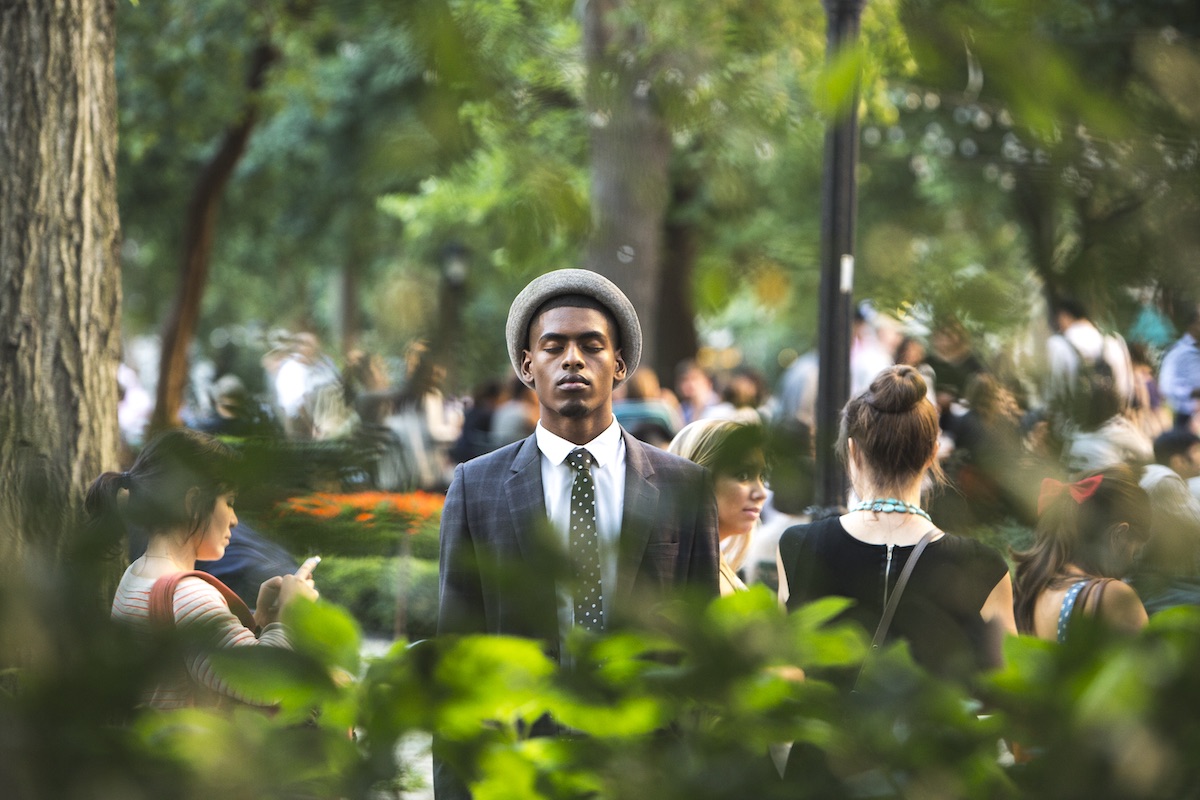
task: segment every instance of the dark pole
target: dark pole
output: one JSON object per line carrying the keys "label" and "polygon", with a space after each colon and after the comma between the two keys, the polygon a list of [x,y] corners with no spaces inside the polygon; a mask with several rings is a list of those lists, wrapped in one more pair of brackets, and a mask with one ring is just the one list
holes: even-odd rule
{"label": "dark pole", "polygon": [[[850,394],[850,357],[856,204],[857,122],[857,83],[845,109],[829,123],[826,137],[822,189],[820,309],[818,350],[820,366],[816,407],[816,452],[817,480],[815,501],[818,507],[838,507],[845,504],[848,490],[847,477],[834,452],[840,413]],[[860,19],[865,0],[822,0],[828,18],[827,59],[831,60],[845,47],[854,43],[858,36]]]}

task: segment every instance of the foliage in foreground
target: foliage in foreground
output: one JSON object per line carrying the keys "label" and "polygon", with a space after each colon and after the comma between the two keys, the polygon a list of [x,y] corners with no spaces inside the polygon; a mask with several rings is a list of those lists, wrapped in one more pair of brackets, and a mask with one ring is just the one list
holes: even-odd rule
{"label": "foliage in foreground", "polygon": [[[702,608],[672,607],[623,633],[571,642],[577,669],[564,672],[528,640],[476,636],[403,645],[363,665],[357,628],[346,612],[325,602],[294,609],[297,646],[293,653],[237,653],[220,665],[234,681],[280,698],[280,711],[271,717],[247,710],[158,714],[134,710],[138,691],[157,667],[179,656],[170,643],[136,649],[125,632],[104,624],[43,626],[41,657],[10,676],[9,691],[0,697],[0,779],[12,798],[381,797],[401,790],[408,770],[397,755],[400,739],[415,732],[434,733],[437,754],[469,776],[479,798],[654,797],[658,798],[827,797],[1185,797],[1200,783],[1200,733],[1192,718],[1200,696],[1200,609],[1182,609],[1159,615],[1137,640],[1115,641],[1086,628],[1064,648],[1024,639],[1009,642],[1009,666],[976,689],[977,700],[915,668],[902,647],[876,657],[855,694],[843,693],[813,676],[855,668],[866,652],[864,632],[832,622],[843,601],[825,600],[783,617],[769,592],[757,589]],[[767,757],[769,745],[795,740],[794,759],[804,765],[797,781],[781,783]],[[531,738],[524,732],[546,713],[581,734],[563,739]],[[1032,760],[1009,766],[997,757],[1001,738],[1017,741]],[[2,606],[6,642],[18,640],[13,594]],[[796,683],[779,667],[802,665],[810,680]]]}

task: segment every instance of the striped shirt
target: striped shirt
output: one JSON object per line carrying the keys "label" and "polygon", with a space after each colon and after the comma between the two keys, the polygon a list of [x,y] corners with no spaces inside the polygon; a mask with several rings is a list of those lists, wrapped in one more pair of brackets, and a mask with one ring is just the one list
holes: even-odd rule
{"label": "striped shirt", "polygon": [[[215,649],[248,646],[291,647],[282,623],[267,624],[258,637],[242,624],[215,587],[199,578],[187,577],[179,582],[173,598],[173,606],[177,630],[203,631],[203,645],[190,650],[185,662],[186,670],[181,670],[177,677],[166,679],[147,691],[143,703],[151,708],[168,709],[202,705],[216,705],[228,699],[252,705],[269,706],[273,702],[260,698],[252,698],[236,691],[216,674],[207,654]],[[149,597],[156,579],[134,575],[132,565],[123,575],[114,598],[111,615],[114,619],[131,625],[150,636]]]}

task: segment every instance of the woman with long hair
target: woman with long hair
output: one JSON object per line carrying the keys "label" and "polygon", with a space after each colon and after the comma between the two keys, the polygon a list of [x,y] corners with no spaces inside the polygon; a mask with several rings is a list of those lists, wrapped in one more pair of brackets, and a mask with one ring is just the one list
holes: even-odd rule
{"label": "woman with long hair", "polygon": [[1015,599],[1016,621],[1021,632],[1050,640],[1064,641],[1071,620],[1080,616],[1094,617],[1116,631],[1135,632],[1147,623],[1147,613],[1135,590],[1121,580],[1129,571],[1144,544],[1149,540],[1151,508],[1147,493],[1139,487],[1128,467],[1121,465],[1085,476],[1070,484],[1048,478],[1044,481],[1038,504],[1039,517],[1035,542],[1029,549],[1015,554]]}
{"label": "woman with long hair", "polygon": [[919,542],[928,535],[928,543],[916,563],[889,628],[888,639],[907,640],[916,662],[937,675],[967,680],[979,670],[1000,665],[1003,635],[1016,633],[1012,602],[1012,582],[1002,553],[980,542],[939,530],[921,506],[921,489],[926,476],[942,480],[937,455],[939,429],[937,408],[927,400],[927,383],[915,368],[898,364],[880,372],[866,391],[852,399],[842,411],[837,449],[847,468],[858,501],[845,513],[787,529],[779,540],[780,597],[790,611],[823,596],[842,596],[856,601],[843,615],[875,632],[899,578]]}
{"label": "woman with long hair", "polygon": [[188,651],[186,670],[152,689],[144,702],[153,708],[174,708],[198,705],[219,705],[231,700],[258,705],[272,705],[269,699],[247,697],[237,692],[213,671],[209,656],[213,649],[259,645],[286,648],[291,645],[280,619],[283,609],[298,598],[316,598],[308,563],[299,574],[273,577],[261,585],[253,615],[237,596],[215,578],[194,571],[197,560],[219,560],[224,553],[237,518],[233,508],[236,490],[232,479],[238,456],[231,448],[207,434],[187,429],[172,429],[150,439],[127,473],[106,472],[97,478],[86,493],[85,508],[94,531],[118,542],[133,525],[147,535],[147,549],[124,573],[113,600],[112,617],[147,632],[154,626],[172,627],[204,644]]}
{"label": "woman with long hair", "polygon": [[766,499],[766,458],[765,435],[761,426],[728,420],[707,419],[690,423],[675,436],[668,448],[669,452],[686,458],[709,469],[712,474],[718,510],[718,535],[721,548],[720,567],[720,588],[722,596],[747,588],[737,574],[749,551],[750,537],[757,525]]}

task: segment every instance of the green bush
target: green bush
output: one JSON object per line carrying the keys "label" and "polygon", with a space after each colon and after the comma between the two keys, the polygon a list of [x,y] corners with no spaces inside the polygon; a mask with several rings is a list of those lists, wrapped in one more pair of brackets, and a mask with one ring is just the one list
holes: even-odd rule
{"label": "green bush", "polygon": [[323,599],[346,608],[366,632],[389,635],[394,632],[397,609],[397,591],[400,584],[402,569],[407,569],[406,639],[413,640],[430,637],[436,633],[438,578],[438,562],[417,558],[408,559],[406,568],[401,558],[373,556],[361,557],[333,556],[323,560],[315,577]]}

